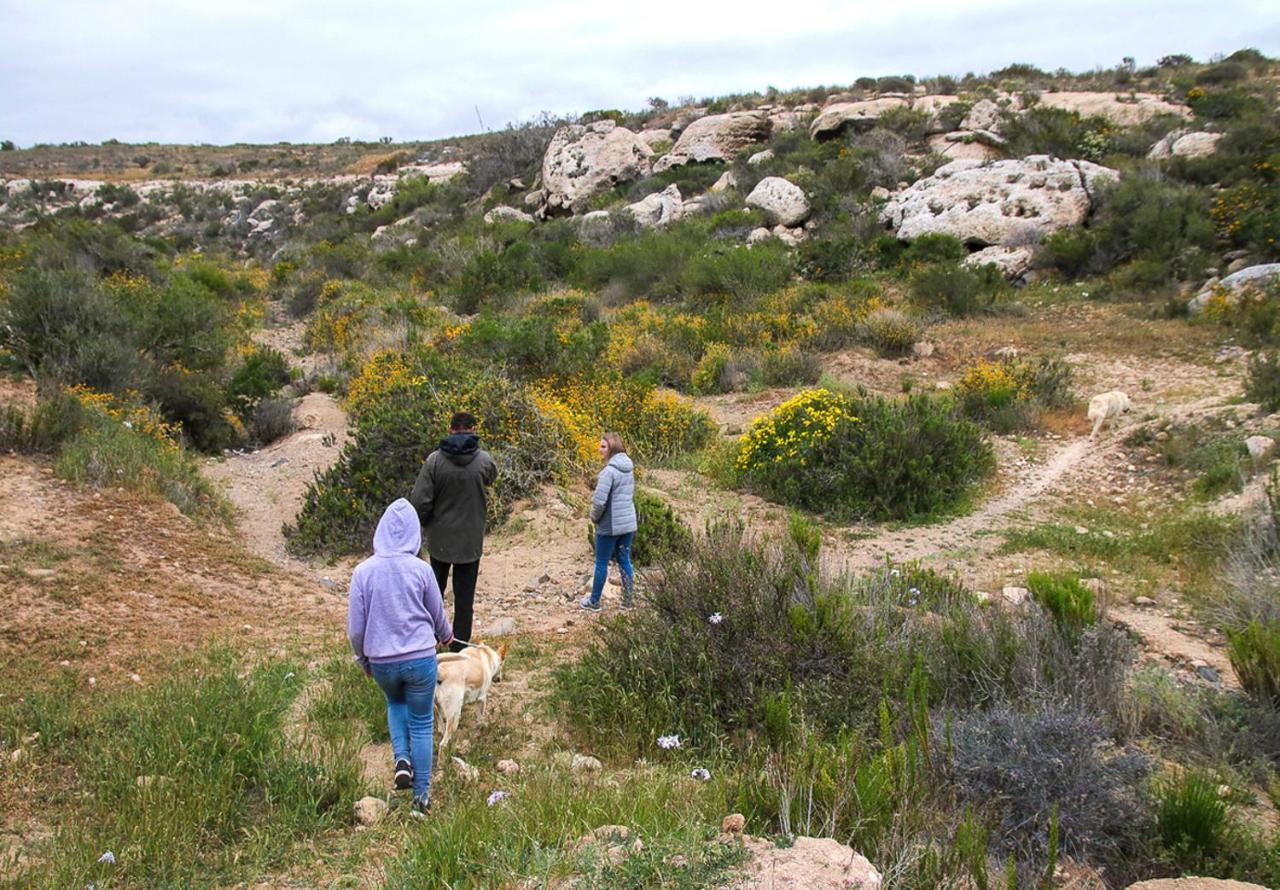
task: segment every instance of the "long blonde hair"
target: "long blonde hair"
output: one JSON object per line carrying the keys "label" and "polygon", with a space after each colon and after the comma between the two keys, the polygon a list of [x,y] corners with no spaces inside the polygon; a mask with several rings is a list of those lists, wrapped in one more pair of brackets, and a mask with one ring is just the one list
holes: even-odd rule
{"label": "long blonde hair", "polygon": [[626,453],[626,448],[620,435],[616,432],[605,432],[601,438],[608,445],[608,453],[605,460],[610,459],[617,454],[622,453]]}

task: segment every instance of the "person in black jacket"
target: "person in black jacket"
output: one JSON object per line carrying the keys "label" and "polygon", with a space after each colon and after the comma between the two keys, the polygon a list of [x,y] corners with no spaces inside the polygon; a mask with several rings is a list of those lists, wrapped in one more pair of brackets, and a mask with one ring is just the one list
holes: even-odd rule
{"label": "person in black jacket", "polygon": [[497,467],[490,455],[479,447],[475,416],[465,412],[457,412],[451,418],[450,433],[428,457],[418,475],[409,499],[417,512],[426,537],[431,566],[442,592],[452,569],[454,652],[463,650],[463,641],[471,640],[474,597],[486,523],[487,489],[496,479]]}

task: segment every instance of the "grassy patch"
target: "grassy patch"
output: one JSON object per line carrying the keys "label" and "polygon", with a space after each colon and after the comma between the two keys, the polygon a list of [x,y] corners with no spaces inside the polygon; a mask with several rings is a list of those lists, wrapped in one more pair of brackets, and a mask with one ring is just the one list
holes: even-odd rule
{"label": "grassy patch", "polygon": [[1164,573],[1179,576],[1185,584],[1204,585],[1223,556],[1236,531],[1237,520],[1190,508],[1175,508],[1147,514],[1147,520],[1119,511],[1077,507],[1063,511],[1064,522],[1049,522],[1007,529],[1001,552],[1046,551],[1071,561],[1084,573],[1095,573],[1108,566],[1132,574]]}
{"label": "grassy patch", "polygon": [[[24,886],[77,886],[230,884],[287,862],[296,843],[348,821],[358,782],[350,739],[336,735],[299,746],[286,734],[285,714],[302,685],[302,669],[286,661],[269,660],[247,666],[228,649],[216,649],[172,663],[165,680],[152,687],[97,693],[78,684],[70,670],[40,689],[0,698],[0,722],[10,727],[11,740],[28,739],[32,750],[11,782],[39,793],[56,826],[52,840],[30,852],[35,863],[19,880]],[[107,849],[113,852],[115,865],[97,861]]]}

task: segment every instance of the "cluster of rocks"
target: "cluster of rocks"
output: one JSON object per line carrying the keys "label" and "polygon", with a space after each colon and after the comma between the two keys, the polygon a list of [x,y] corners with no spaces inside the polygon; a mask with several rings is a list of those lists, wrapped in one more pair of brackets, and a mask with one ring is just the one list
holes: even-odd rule
{"label": "cluster of rocks", "polygon": [[1214,278],[1207,281],[1201,291],[1189,300],[1188,307],[1192,314],[1200,313],[1215,295],[1219,295],[1229,303],[1234,304],[1247,292],[1271,285],[1280,287],[1280,263],[1272,263],[1246,266],[1220,280]]}
{"label": "cluster of rocks", "polygon": [[[191,180],[154,180],[125,184],[88,179],[35,180],[27,178],[0,180],[0,225],[20,231],[42,218],[74,207],[97,218],[116,219],[132,216],[140,224],[135,228],[140,234],[166,236],[216,225],[219,236],[247,251],[279,242],[287,233],[306,224],[301,198],[311,189],[336,187],[350,190],[342,205],[349,215],[364,207],[379,209],[391,202],[402,179],[426,176],[431,182],[445,182],[466,171],[461,161],[436,164],[425,163],[402,166],[394,174],[362,175],[351,174],[284,182],[243,179]],[[199,211],[200,219],[188,218],[194,206]]]}

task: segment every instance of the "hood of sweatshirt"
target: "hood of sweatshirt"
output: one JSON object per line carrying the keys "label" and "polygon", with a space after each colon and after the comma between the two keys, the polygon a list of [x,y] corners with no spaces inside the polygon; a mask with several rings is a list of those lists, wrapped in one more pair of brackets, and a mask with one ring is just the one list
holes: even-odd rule
{"label": "hood of sweatshirt", "polygon": [[612,467],[624,473],[632,473],[634,465],[632,461],[626,453],[617,453],[608,462],[608,466]]}
{"label": "hood of sweatshirt", "polygon": [[374,552],[376,556],[417,555],[421,547],[421,528],[417,512],[407,499],[401,498],[389,505],[380,519],[374,537]]}
{"label": "hood of sweatshirt", "polygon": [[459,432],[451,434],[441,441],[439,448],[449,460],[459,465],[465,466],[474,459],[479,450],[479,436],[473,432]]}

